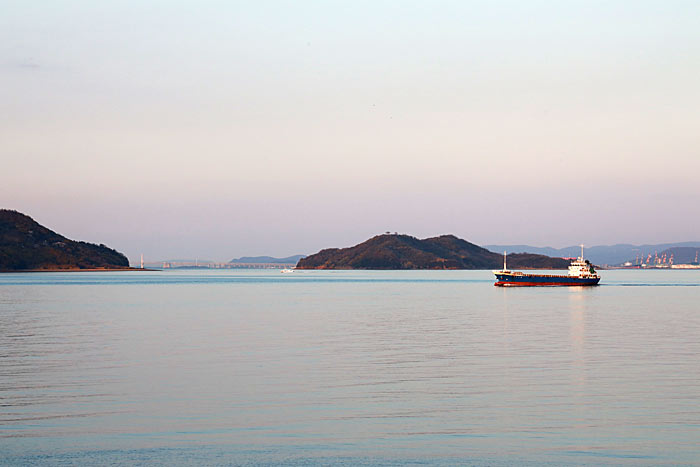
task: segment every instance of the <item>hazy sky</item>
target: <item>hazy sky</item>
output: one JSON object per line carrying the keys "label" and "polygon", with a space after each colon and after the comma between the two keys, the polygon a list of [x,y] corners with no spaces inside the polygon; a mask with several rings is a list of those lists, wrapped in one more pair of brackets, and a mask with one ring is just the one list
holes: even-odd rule
{"label": "hazy sky", "polygon": [[324,247],[352,245],[387,229],[423,237],[450,232],[476,243],[525,243],[556,246],[628,242],[645,243],[700,239],[700,4],[696,1],[345,1],[190,1],[0,1],[0,206],[20,210],[67,237],[107,244],[135,259],[142,251],[147,259],[194,257],[227,260],[240,255],[312,253]]}

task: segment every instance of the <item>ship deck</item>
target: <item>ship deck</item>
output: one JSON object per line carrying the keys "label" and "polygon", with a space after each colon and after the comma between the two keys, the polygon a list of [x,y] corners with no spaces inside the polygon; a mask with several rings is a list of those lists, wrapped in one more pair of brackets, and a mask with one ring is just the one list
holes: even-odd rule
{"label": "ship deck", "polygon": [[563,275],[543,274],[537,274],[517,273],[496,273],[496,275],[504,275],[516,277],[542,277],[561,278],[565,278],[578,277],[576,276],[571,276],[567,274]]}

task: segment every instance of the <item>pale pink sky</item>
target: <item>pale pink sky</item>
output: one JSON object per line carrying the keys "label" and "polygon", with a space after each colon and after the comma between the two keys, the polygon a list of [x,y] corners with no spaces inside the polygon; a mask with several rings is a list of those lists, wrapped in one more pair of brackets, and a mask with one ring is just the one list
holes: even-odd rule
{"label": "pale pink sky", "polygon": [[541,245],[666,242],[698,239],[700,192],[700,5],[695,2],[450,2],[407,2],[198,3],[168,4],[61,2],[42,7],[11,1],[0,18],[0,112],[1,202],[70,237],[111,245],[135,260],[142,251],[147,258],[197,257],[224,260],[243,255],[311,253],[325,247],[350,245],[387,230],[422,236],[452,233],[476,243],[526,243]]}

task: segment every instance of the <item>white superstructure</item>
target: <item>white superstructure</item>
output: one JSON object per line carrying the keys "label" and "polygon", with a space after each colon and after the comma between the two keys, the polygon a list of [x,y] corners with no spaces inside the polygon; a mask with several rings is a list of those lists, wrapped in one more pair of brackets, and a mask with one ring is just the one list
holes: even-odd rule
{"label": "white superstructure", "polygon": [[586,278],[598,278],[599,276],[595,271],[591,264],[584,259],[584,245],[581,245],[581,256],[571,263],[571,264],[568,268],[568,275],[570,276]]}

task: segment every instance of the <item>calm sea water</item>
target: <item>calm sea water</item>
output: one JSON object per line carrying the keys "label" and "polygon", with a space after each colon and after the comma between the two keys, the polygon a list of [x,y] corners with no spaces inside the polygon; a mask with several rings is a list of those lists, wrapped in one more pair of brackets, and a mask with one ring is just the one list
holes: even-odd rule
{"label": "calm sea water", "polygon": [[180,464],[473,464],[477,465],[648,464],[700,464],[700,271],[603,271],[603,285],[593,288],[496,288],[487,271],[310,271],[294,272],[232,270],[96,273],[0,274],[0,463],[21,465]]}

